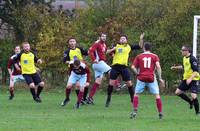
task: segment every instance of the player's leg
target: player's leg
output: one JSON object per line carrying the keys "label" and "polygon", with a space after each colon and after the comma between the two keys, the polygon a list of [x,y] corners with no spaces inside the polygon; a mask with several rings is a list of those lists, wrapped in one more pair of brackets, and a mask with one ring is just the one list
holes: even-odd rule
{"label": "player's leg", "polygon": [[79,80],[80,84],[80,90],[77,98],[77,102],[75,106],[75,108],[79,108],[81,103],[82,97],[83,99],[84,89],[86,85],[86,81],[87,79],[86,75],[81,75]]}
{"label": "player's leg", "polygon": [[34,100],[37,102],[39,102],[36,95],[35,86],[34,82],[32,78],[32,74],[24,74],[23,76],[30,89],[30,91]]}
{"label": "player's leg", "polygon": [[143,92],[145,87],[146,83],[139,80],[137,80],[136,87],[135,86],[135,91],[133,101],[133,110],[131,114],[130,118],[136,118],[137,112],[138,112],[139,98],[139,94]]}
{"label": "player's leg", "polygon": [[12,100],[14,96],[14,86],[15,80],[14,82],[15,77],[14,79],[15,76],[12,76],[12,78],[10,78],[9,91],[10,93],[9,100]]}
{"label": "player's leg", "polygon": [[70,100],[70,97],[71,89],[74,83],[75,84],[77,80],[77,79],[75,75],[76,74],[72,72],[69,77],[65,91],[65,98],[63,102],[62,101],[61,106],[64,106],[68,104]]}
{"label": "player's leg", "polygon": [[194,106],[195,112],[198,116],[200,116],[199,107],[198,96],[197,98],[198,88],[197,81],[192,81],[189,86],[190,86],[191,92],[192,102]]}
{"label": "player's leg", "polygon": [[158,84],[156,79],[154,79],[154,82],[150,83],[147,84],[147,86],[152,94],[154,94],[156,99],[156,104],[159,116],[159,119],[162,119],[163,117],[162,106],[162,102],[161,98],[159,94],[159,89]]}
{"label": "player's leg", "polygon": [[129,71],[128,68],[123,68],[125,69],[122,69],[120,74],[121,74],[123,81],[125,81],[126,85],[128,88],[129,96],[130,94],[131,104],[133,101],[134,91],[132,82],[131,81],[131,76]]}
{"label": "player's leg", "polygon": [[41,78],[38,73],[33,74],[33,77],[32,78],[34,82],[34,84],[38,86],[37,89],[36,97],[41,101],[42,101],[40,97],[40,95],[44,87],[44,83],[41,79]]}
{"label": "player's leg", "polygon": [[185,91],[189,89],[189,87],[186,83],[186,80],[183,80],[177,89],[176,88],[175,94],[180,97],[180,98],[184,100],[189,104],[190,104],[190,108],[192,108],[193,104],[191,100],[184,92]]}
{"label": "player's leg", "polygon": [[113,87],[115,86],[115,82],[118,76],[119,76],[119,72],[117,68],[112,68],[110,72],[110,78],[107,90],[107,97],[105,107],[109,107],[111,100],[112,93],[113,91]]}
{"label": "player's leg", "polygon": [[77,97],[80,91],[80,82],[78,80],[75,85],[75,90]]}

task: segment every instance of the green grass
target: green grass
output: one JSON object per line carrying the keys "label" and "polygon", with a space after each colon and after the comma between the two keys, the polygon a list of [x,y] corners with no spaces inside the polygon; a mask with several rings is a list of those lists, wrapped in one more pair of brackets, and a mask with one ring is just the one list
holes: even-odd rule
{"label": "green grass", "polygon": [[15,94],[14,100],[10,101],[8,99],[8,92],[4,91],[0,91],[0,131],[27,131],[31,130],[44,131],[60,131],[64,130],[69,131],[133,131],[167,131],[171,130],[176,131],[181,131],[186,130],[195,131],[199,130],[200,116],[199,118],[194,114],[194,110],[190,110],[188,105],[178,98],[174,96],[162,96],[163,101],[164,119],[159,121],[155,103],[154,97],[149,95],[142,95],[139,100],[139,110],[138,115],[136,120],[129,119],[129,115],[132,109],[129,100],[129,96],[125,94],[121,95],[113,95],[112,100],[112,105],[108,108],[104,108],[105,99],[105,95],[97,93],[97,95],[95,98],[95,105],[91,105],[83,106],[78,110],[74,110],[73,106],[76,100],[75,94],[73,91],[72,94],[70,104],[65,107],[61,107],[60,104],[64,97],[64,92],[55,91],[53,92],[43,92],[42,96],[43,102],[39,104],[34,102],[31,98],[31,96],[28,90],[17,90]]}

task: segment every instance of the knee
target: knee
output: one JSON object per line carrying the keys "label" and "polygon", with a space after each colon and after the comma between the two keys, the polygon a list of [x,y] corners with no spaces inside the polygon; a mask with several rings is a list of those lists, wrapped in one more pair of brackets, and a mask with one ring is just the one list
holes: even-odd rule
{"label": "knee", "polygon": [[126,82],[126,85],[129,87],[133,86],[132,82],[131,81],[127,81],[129,82]]}
{"label": "knee", "polygon": [[30,89],[31,88],[35,88],[35,84],[34,83],[30,83],[32,84],[29,84]]}
{"label": "knee", "polygon": [[39,86],[44,87],[44,82],[40,82],[39,85]]}

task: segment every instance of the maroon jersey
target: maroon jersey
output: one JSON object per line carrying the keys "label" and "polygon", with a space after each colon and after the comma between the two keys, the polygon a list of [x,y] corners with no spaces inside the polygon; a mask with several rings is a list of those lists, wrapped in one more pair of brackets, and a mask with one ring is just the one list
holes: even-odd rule
{"label": "maroon jersey", "polygon": [[106,56],[105,53],[107,49],[107,47],[105,43],[106,42],[104,42],[100,40],[96,41],[90,48],[89,51],[89,55],[92,61],[98,60],[98,61],[102,60],[105,61],[106,60]]}
{"label": "maroon jersey", "polygon": [[134,66],[138,69],[139,73],[137,77],[137,79],[141,80],[139,81],[148,82],[153,82],[154,80],[154,71],[156,66],[156,62],[159,62],[159,57],[157,55],[150,52],[145,52],[141,54],[140,54],[137,56],[136,57],[133,63]]}
{"label": "maroon jersey", "polygon": [[[15,68],[14,63],[15,65],[13,58],[17,56],[16,55],[12,55],[14,56],[11,56],[8,62],[7,67],[7,68],[12,70],[12,75],[21,75],[21,71],[19,71]],[[19,62],[17,62],[17,63],[20,68]]]}

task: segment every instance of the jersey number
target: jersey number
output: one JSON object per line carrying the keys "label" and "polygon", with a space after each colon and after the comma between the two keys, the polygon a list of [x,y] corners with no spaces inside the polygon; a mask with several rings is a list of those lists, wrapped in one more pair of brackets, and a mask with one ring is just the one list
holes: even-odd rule
{"label": "jersey number", "polygon": [[151,62],[151,57],[145,57],[143,58],[144,64],[144,68],[150,68]]}

